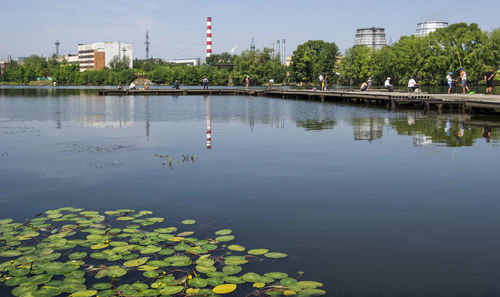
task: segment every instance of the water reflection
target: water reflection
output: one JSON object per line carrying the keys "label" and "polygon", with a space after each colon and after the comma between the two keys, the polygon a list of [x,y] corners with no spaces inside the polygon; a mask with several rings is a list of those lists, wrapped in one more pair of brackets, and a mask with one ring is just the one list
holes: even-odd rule
{"label": "water reflection", "polygon": [[352,123],[354,134],[354,140],[366,140],[371,141],[377,139],[381,139],[383,135],[384,119],[379,117],[370,117],[368,118],[361,118],[353,119]]}
{"label": "water reflection", "polygon": [[[80,122],[82,127],[105,128],[114,128],[131,127],[134,122],[134,99],[131,97],[89,97],[82,95],[80,98]],[[146,97],[146,109],[148,106],[148,100]],[[147,127],[147,131],[149,131],[149,127]]]}
{"label": "water reflection", "polygon": [[12,88],[2,88],[0,94],[0,117],[5,119],[29,121],[38,120],[42,121],[53,120],[57,129],[63,129],[65,122],[79,121],[81,127],[90,128],[121,128],[132,127],[137,123],[145,126],[145,134],[148,141],[151,136],[151,127],[154,122],[182,122],[188,119],[203,120],[205,124],[205,144],[207,149],[213,149],[212,132],[213,122],[229,123],[233,121],[246,123],[253,132],[257,125],[267,125],[274,128],[285,129],[300,127],[307,131],[317,131],[336,130],[339,123],[350,126],[354,140],[384,140],[385,134],[394,131],[399,135],[413,137],[413,146],[436,145],[443,144],[447,146],[471,146],[481,139],[488,143],[498,143],[500,123],[498,117],[490,115],[476,115],[451,113],[425,112],[412,110],[401,112],[392,112],[382,109],[374,109],[338,104],[273,99],[254,97],[197,97],[143,96],[102,97],[87,94],[96,90],[90,89]]}

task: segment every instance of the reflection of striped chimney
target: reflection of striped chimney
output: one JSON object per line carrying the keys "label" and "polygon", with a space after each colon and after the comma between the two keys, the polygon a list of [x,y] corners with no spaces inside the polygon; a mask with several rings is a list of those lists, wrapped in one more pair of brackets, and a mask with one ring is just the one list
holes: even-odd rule
{"label": "reflection of striped chimney", "polygon": [[210,97],[208,96],[206,97],[205,98],[205,102],[206,122],[206,145],[207,149],[211,149],[211,114],[210,101]]}
{"label": "reflection of striped chimney", "polygon": [[212,26],[211,17],[207,17],[207,42],[206,57],[210,57],[212,53]]}

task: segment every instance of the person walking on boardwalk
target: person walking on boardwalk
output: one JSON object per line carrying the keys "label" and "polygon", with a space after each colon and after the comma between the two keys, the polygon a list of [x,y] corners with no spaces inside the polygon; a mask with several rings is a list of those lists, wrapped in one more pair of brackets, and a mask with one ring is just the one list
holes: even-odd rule
{"label": "person walking on boardwalk", "polygon": [[203,80],[203,87],[204,91],[206,88],[208,91],[208,82],[209,84],[208,78],[205,77]]}
{"label": "person walking on boardwalk", "polygon": [[247,75],[245,79],[245,83],[246,89],[247,91],[249,87],[249,76]]}
{"label": "person walking on boardwalk", "polygon": [[389,77],[388,76],[384,84],[385,88],[388,89],[389,92],[392,92],[393,90],[393,85],[391,83],[391,78]]}
{"label": "person walking on boardwalk", "polygon": [[491,94],[492,94],[492,90],[494,86],[494,81],[495,73],[493,72],[493,68],[490,68],[488,72],[485,75],[486,90],[486,94],[490,93]]}
{"label": "person walking on boardwalk", "polygon": [[371,76],[369,77],[367,83],[368,81],[368,89],[371,89],[372,87],[373,80]]}
{"label": "person walking on boardwalk", "polygon": [[449,72],[446,78],[447,79],[448,87],[449,87],[448,90],[448,94],[451,94],[451,91],[453,87],[453,76],[452,78],[453,73],[451,72]]}
{"label": "person walking on boardwalk", "polygon": [[460,74],[459,78],[460,78],[462,82],[463,94],[467,93],[464,91],[467,90],[467,92],[471,92],[470,91],[468,87],[468,82],[467,75],[464,69],[462,67],[458,70],[460,71]]}

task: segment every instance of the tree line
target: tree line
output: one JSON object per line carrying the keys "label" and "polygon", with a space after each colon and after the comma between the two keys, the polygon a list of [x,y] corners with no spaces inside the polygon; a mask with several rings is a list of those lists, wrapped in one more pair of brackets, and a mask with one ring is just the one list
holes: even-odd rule
{"label": "tree line", "polygon": [[382,84],[387,77],[391,77],[394,84],[405,85],[410,77],[415,76],[422,85],[446,85],[445,76],[449,71],[456,73],[461,66],[465,69],[471,82],[481,84],[485,73],[490,66],[496,69],[500,61],[500,27],[489,33],[481,30],[477,24],[458,23],[436,31],[425,37],[405,36],[392,45],[376,50],[363,46],[355,46],[348,49],[342,57],[336,44],[319,40],[311,40],[299,45],[293,53],[289,67],[281,64],[279,55],[274,55],[273,50],[268,48],[254,51],[243,51],[239,56],[227,53],[215,54],[207,58],[205,64],[198,66],[168,63],[161,60],[147,61],[137,59],[133,61],[134,68],[128,69],[129,61],[114,57],[108,69],[79,72],[78,65],[58,61],[54,56],[48,59],[36,56],[29,57],[22,64],[12,61],[0,75],[0,82],[27,83],[41,77],[50,77],[60,85],[107,85],[128,84],[138,77],[145,77],[157,84],[171,85],[176,80],[183,85],[200,85],[205,77],[209,79],[210,85],[244,85],[245,76],[249,75],[251,85],[266,85],[271,78],[277,83],[317,85],[319,73],[328,73],[329,84],[358,85],[370,77],[374,79],[375,84]]}
{"label": "tree line", "polygon": [[387,46],[379,50],[374,50],[365,46],[356,46],[347,50],[341,62],[337,65],[339,74],[339,82],[346,85],[359,85],[370,77],[378,84],[383,84],[387,77],[391,77],[394,84],[406,85],[410,77],[414,76],[424,85],[446,85],[446,77],[449,72],[453,72],[456,79],[459,68],[464,68],[468,75],[469,81],[475,84],[484,84],[484,75],[491,66],[495,71],[500,63],[500,27],[489,33],[481,30],[477,24],[457,23],[431,33],[425,37],[405,36],[391,46]]}

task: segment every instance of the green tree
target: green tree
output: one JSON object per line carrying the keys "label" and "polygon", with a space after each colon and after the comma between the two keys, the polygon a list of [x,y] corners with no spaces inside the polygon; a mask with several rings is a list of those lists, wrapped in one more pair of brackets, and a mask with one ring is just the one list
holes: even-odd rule
{"label": "green tree", "polygon": [[290,69],[290,75],[292,80],[296,82],[315,82],[320,73],[327,72],[333,72],[339,51],[335,43],[331,43],[320,40],[310,40],[303,44],[299,45],[293,53]]}
{"label": "green tree", "polygon": [[115,56],[111,59],[110,64],[110,69],[114,70],[119,71],[126,69],[128,69],[130,64],[130,60],[127,56],[123,56],[121,59],[119,56]]}

